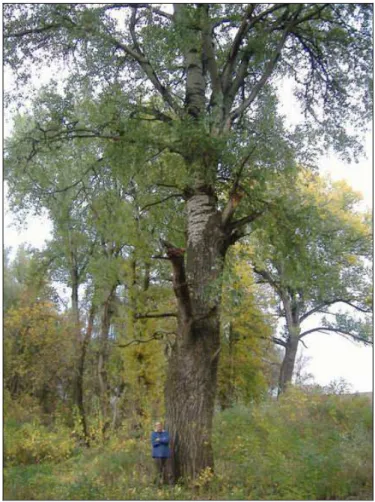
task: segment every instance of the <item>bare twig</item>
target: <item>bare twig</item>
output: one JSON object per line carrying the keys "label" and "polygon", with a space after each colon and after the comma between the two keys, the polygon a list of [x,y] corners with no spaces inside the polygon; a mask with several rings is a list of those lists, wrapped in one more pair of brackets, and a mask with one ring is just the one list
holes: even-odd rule
{"label": "bare twig", "polygon": [[135,313],[134,318],[138,320],[139,319],[158,318],[177,317],[177,313],[156,313],[154,314],[150,313],[148,314],[136,314]]}
{"label": "bare twig", "polygon": [[170,332],[162,331],[158,331],[153,334],[153,336],[147,339],[134,339],[129,342],[125,344],[117,344],[117,347],[121,348],[125,348],[131,345],[135,344],[140,345],[138,344],[148,343],[154,340],[159,340],[164,337],[162,336],[169,335],[178,335],[174,332],[172,331]]}
{"label": "bare twig", "polygon": [[156,201],[152,203],[147,204],[140,209],[140,212],[142,212],[146,209],[151,207],[162,203],[172,198],[181,197],[182,199],[183,195],[184,194],[178,193],[174,194],[171,194],[168,196],[160,200]]}

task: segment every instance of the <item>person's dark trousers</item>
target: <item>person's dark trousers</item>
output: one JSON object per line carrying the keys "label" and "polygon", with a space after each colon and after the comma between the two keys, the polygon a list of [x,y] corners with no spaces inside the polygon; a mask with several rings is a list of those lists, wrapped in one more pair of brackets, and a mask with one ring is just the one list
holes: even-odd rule
{"label": "person's dark trousers", "polygon": [[160,485],[164,483],[167,483],[166,466],[167,458],[163,457],[159,458],[154,458],[155,462],[156,470],[156,484]]}

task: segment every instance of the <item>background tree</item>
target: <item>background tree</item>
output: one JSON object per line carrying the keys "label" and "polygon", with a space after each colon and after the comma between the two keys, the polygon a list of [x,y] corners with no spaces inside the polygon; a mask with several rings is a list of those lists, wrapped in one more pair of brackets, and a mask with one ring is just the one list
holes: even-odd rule
{"label": "background tree", "polygon": [[[291,381],[299,343],[308,335],[315,332],[336,333],[364,343],[372,343],[371,313],[372,295],[371,273],[372,237],[370,213],[361,211],[357,207],[362,197],[343,182],[331,182],[326,179],[302,170],[296,185],[281,199],[278,208],[264,216],[266,221],[252,234],[253,256],[253,269],[258,277],[273,288],[281,304],[279,311],[285,322],[284,332],[274,341],[286,349],[279,376],[279,391],[282,392]],[[311,324],[305,328],[300,325],[308,320]],[[347,307],[346,311],[337,310],[337,306]]]}
{"label": "background tree", "polygon": [[[85,116],[73,116],[71,106],[54,109],[53,120],[36,127],[28,143],[32,152],[64,140],[113,141],[123,151],[135,143],[144,145],[143,155],[155,155],[165,150],[176,157],[184,172],[187,241],[165,246],[174,274],[173,282],[178,312],[178,333],[169,366],[166,390],[166,414],[173,441],[174,475],[195,476],[202,469],[213,465],[211,435],[220,342],[219,315],[221,299],[220,287],[226,250],[243,235],[243,228],[254,220],[267,206],[264,202],[264,180],[270,169],[280,172],[289,166],[295,145],[302,148],[301,137],[312,150],[314,136],[304,136],[308,130],[345,154],[357,145],[345,133],[344,122],[349,119],[363,123],[363,117],[370,114],[368,85],[371,73],[371,7],[367,5],[252,4],[248,5],[175,5],[173,14],[149,4],[89,6],[83,4],[41,5],[7,5],[5,11],[5,60],[23,82],[39,63],[66,58],[77,81],[100,93],[115,84],[127,95],[126,107],[115,109],[121,121],[98,120],[95,128],[86,122]],[[277,117],[274,87],[277,78],[289,74],[296,79],[298,96],[309,119],[294,135],[288,134]],[[258,189],[242,200],[238,190],[241,178],[258,184]],[[158,121],[158,131],[142,128],[141,119]],[[147,102],[137,95],[137,89],[147,89]]]}
{"label": "background tree", "polygon": [[[141,323],[151,324],[151,320],[136,320],[137,314],[160,310],[162,299],[158,290],[165,280],[165,262],[151,259],[152,249],[147,240],[155,227],[160,226],[160,231],[168,238],[163,226],[174,226],[175,215],[170,218],[156,209],[150,216],[148,208],[155,208],[155,199],[152,193],[155,174],[148,177],[146,186],[142,179],[136,181],[128,176],[115,176],[109,171],[105,179],[98,178],[90,147],[84,142],[73,147],[74,157],[68,145],[63,143],[56,151],[46,148],[37,159],[29,159],[27,172],[22,170],[13,157],[25,155],[25,145],[16,141],[11,142],[7,154],[7,173],[13,210],[22,215],[27,210],[40,210],[41,206],[47,210],[53,224],[53,236],[42,256],[46,266],[51,272],[54,279],[71,289],[71,312],[77,335],[76,359],[73,383],[73,400],[79,411],[83,434],[89,441],[88,424],[85,408],[94,412],[92,397],[99,394],[101,427],[104,433],[113,421],[110,402],[118,399],[117,390],[133,384],[133,379],[118,382],[110,388],[110,363],[114,347],[124,341],[142,343],[154,335],[145,324],[138,330]],[[43,120],[47,93],[49,106],[52,111],[61,98],[51,89],[44,89],[34,105],[31,121]],[[125,321],[124,333],[116,332],[115,338],[110,339],[111,324],[117,309],[121,304]],[[87,371],[98,385],[83,384],[87,356],[92,367],[92,355],[96,358],[95,371]],[[21,133],[27,117],[19,117],[15,130],[15,138]],[[168,335],[161,318],[160,329],[155,331],[156,336]],[[140,360],[145,349],[139,347],[133,352],[135,359]],[[94,104],[85,113],[95,115]],[[91,397],[84,398],[84,386]],[[119,301],[118,293],[123,295],[123,302]],[[141,396],[138,389],[133,396]],[[149,287],[154,281],[158,287]],[[168,305],[167,310],[174,309],[173,305]],[[62,169],[62,165],[68,165],[67,169]]]}
{"label": "background tree", "polygon": [[[17,285],[17,301],[13,301],[6,311],[4,318],[4,334],[5,386],[14,400],[19,400],[26,396],[34,397],[42,408],[42,412],[48,415],[54,411],[60,401],[67,402],[69,377],[72,370],[73,340],[73,329],[67,317],[59,311],[58,298],[45,273],[40,267],[39,254],[21,247],[13,262],[8,266]],[[10,298],[7,291],[6,296]]]}

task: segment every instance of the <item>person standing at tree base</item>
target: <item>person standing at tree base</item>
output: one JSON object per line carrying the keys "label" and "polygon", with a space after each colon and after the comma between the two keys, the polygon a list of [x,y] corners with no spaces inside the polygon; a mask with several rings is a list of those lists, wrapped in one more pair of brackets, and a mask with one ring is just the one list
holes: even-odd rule
{"label": "person standing at tree base", "polygon": [[170,456],[169,439],[169,435],[167,431],[163,429],[163,425],[160,421],[155,423],[155,428],[151,435],[152,453],[152,458],[154,459],[156,468],[156,478],[155,482],[158,484],[167,483],[167,472],[166,468],[167,464],[167,460]]}

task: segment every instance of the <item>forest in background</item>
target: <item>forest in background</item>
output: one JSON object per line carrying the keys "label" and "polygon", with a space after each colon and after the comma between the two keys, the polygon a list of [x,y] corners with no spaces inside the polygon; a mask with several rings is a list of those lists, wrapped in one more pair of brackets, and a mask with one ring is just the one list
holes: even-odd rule
{"label": "forest in background", "polygon": [[[315,333],[338,334],[361,343],[372,344],[372,215],[360,208],[361,196],[344,183],[320,176],[314,163],[319,153],[332,146],[345,158],[356,158],[362,143],[343,126],[350,122],[358,134],[371,114],[369,86],[371,59],[371,6],[190,4],[169,10],[147,4],[90,6],[40,4],[5,6],[5,59],[19,83],[8,95],[10,106],[17,106],[12,133],[6,142],[4,164],[11,208],[20,217],[45,211],[53,225],[52,237],[43,250],[21,247],[12,261],[4,250],[4,366],[5,488],[8,498],[128,499],[303,499],[372,498],[371,409],[365,397],[342,398],[345,388],[322,389],[308,384],[297,360],[297,348]],[[165,417],[174,442],[171,486],[154,487],[149,438],[155,420]],[[284,76],[294,76],[307,123],[286,129],[274,85]],[[54,65],[61,55],[71,70],[67,78],[52,81],[27,98],[22,93],[30,76],[49,59]],[[58,295],[64,287],[70,299]]]}

